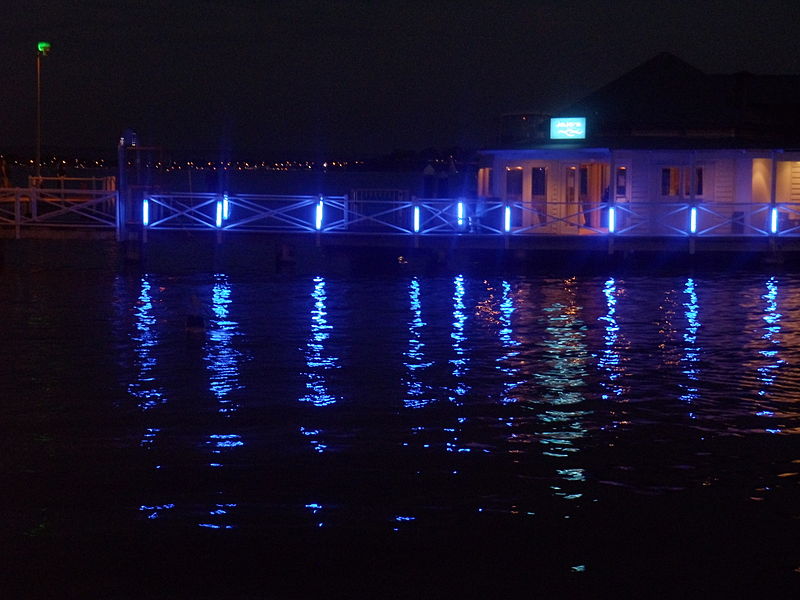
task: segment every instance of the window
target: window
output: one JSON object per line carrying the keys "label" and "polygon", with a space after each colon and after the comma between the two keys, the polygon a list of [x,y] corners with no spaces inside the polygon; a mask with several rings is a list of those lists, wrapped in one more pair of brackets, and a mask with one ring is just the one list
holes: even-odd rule
{"label": "window", "polygon": [[566,192],[565,197],[567,203],[572,203],[576,202],[576,167],[572,166],[567,168],[566,173],[566,183],[565,188]]}
{"label": "window", "polygon": [[[691,167],[663,167],[661,174],[661,196],[675,196],[692,197],[692,189]],[[703,167],[696,167],[695,171],[694,186],[694,196],[703,196]]]}
{"label": "window", "polygon": [[532,169],[531,186],[531,196],[534,197],[538,196],[543,197],[546,195],[546,169],[543,167],[536,167]]}
{"label": "window", "polygon": [[510,167],[506,169],[506,200],[510,202],[518,202],[522,200],[523,184],[523,169],[520,167]]}
{"label": "window", "polygon": [[478,196],[484,198],[493,196],[492,189],[492,168],[486,167],[478,169]]}
{"label": "window", "polygon": [[616,197],[623,197],[623,198],[627,196],[627,174],[628,172],[626,167],[619,167],[616,171],[616,182],[615,186],[616,190],[615,193]]}

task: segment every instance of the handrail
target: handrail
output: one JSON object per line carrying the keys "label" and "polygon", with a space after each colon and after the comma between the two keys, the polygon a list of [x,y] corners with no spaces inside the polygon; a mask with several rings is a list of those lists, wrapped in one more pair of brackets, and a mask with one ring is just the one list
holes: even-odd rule
{"label": "handrail", "polygon": [[422,198],[397,196],[393,199],[384,199],[380,196],[344,196],[187,193],[145,193],[140,200],[126,200],[118,213],[119,194],[113,190],[30,188],[0,188],[0,227],[14,227],[19,230],[32,227],[103,228],[121,230],[121,215],[125,215],[125,225],[148,230],[211,230],[221,232],[282,232],[400,236],[452,235],[503,236],[540,236],[689,237],[800,237],[800,203],[668,202],[565,203],[509,202],[494,198]]}

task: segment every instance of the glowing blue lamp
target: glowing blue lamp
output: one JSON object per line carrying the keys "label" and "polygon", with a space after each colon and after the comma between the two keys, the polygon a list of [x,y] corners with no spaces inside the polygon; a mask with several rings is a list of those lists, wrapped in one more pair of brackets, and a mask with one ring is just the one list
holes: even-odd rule
{"label": "glowing blue lamp", "polygon": [[320,197],[316,207],[316,211],[315,226],[316,230],[321,230],[323,221],[323,199],[324,198]]}

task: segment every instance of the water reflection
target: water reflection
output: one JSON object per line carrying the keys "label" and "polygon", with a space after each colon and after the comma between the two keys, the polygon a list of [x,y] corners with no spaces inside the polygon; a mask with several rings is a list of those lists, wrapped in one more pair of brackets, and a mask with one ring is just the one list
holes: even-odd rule
{"label": "water reflection", "polygon": [[617,299],[621,292],[617,288],[616,280],[612,278],[604,282],[603,291],[606,301],[607,311],[605,315],[600,317],[600,320],[605,322],[605,329],[603,333],[604,347],[598,363],[599,367],[607,372],[608,376],[601,384],[605,390],[602,396],[603,399],[617,398],[621,396],[623,392],[620,379],[625,372],[621,365],[621,356],[619,351],[620,329],[617,319]]}
{"label": "water reflection", "polygon": [[210,374],[209,389],[216,398],[219,404],[219,412],[228,416],[239,408],[229,397],[229,393],[241,388],[239,381],[239,363],[242,355],[233,347],[233,339],[238,333],[238,323],[230,319],[231,288],[226,276],[217,273],[212,290],[212,308],[213,314],[212,325],[208,333],[208,339],[205,345],[205,358]]}
{"label": "water reflection", "polygon": [[518,370],[516,365],[520,343],[513,337],[512,318],[515,308],[511,284],[505,280],[501,282],[502,291],[497,318],[500,326],[498,333],[501,346],[504,351],[498,359],[496,367],[503,375],[503,388],[500,402],[506,404],[515,402],[517,398],[512,396],[512,391],[522,382],[514,379],[518,376]]}
{"label": "water reflection", "polygon": [[425,345],[422,341],[422,330],[427,324],[422,317],[422,309],[420,295],[420,284],[418,278],[414,277],[409,284],[409,301],[411,317],[408,323],[408,331],[409,335],[408,346],[404,354],[406,358],[404,365],[406,370],[404,381],[406,388],[406,397],[404,401],[405,406],[412,408],[420,408],[430,403],[432,399],[430,386],[423,382],[425,369],[431,366],[432,362],[426,360],[424,349]]}
{"label": "water reflection", "polygon": [[[605,494],[598,478],[624,489],[650,493],[691,488],[717,467],[707,448],[693,445],[698,429],[675,428],[691,410],[701,420],[708,445],[731,433],[789,432],[788,420],[797,418],[785,399],[793,393],[793,296],[786,296],[777,278],[750,280],[745,288],[692,278],[647,280],[637,278],[476,280],[463,276],[440,278],[411,277],[388,285],[366,334],[356,306],[376,307],[375,282],[332,282],[322,277],[292,281],[286,294],[301,301],[273,337],[248,331],[249,311],[263,311],[263,284],[250,292],[218,274],[202,294],[211,313],[209,330],[172,376],[171,363],[186,344],[166,320],[172,287],[162,290],[150,276],[136,281],[135,323],[125,322],[136,349],[130,393],[148,413],[145,432],[137,441],[162,463],[175,443],[191,445],[205,490],[176,495],[172,489],[136,500],[142,519],[188,519],[193,527],[225,529],[244,525],[260,502],[275,520],[289,504],[297,517],[319,527],[331,526],[376,498],[367,488],[346,492],[331,481],[372,482],[373,469],[396,486],[396,503],[370,509],[387,528],[418,528],[435,512],[454,506],[540,517],[552,509],[571,516]],[[246,484],[254,454],[272,447],[294,469],[291,498],[277,503]],[[243,369],[239,347],[252,347],[277,337],[294,340],[295,356],[277,356],[272,345],[259,349],[268,358],[265,371]],[[266,384],[275,397],[289,398],[292,407],[247,405],[248,429],[236,424],[245,418],[238,389],[263,389]],[[201,403],[183,403],[183,398],[200,396],[215,405],[212,414],[199,417]],[[181,387],[180,367],[199,375],[190,394]],[[369,351],[351,352],[347,345],[353,338],[370,341]],[[737,311],[726,314],[724,299],[738,293]],[[334,390],[357,389],[345,406]],[[192,430],[175,434],[187,411]],[[341,470],[329,478],[317,476],[328,467]],[[675,445],[675,452],[661,457],[663,444]],[[644,448],[642,458],[629,454],[633,448]],[[340,293],[354,303],[334,303]],[[197,418],[211,419],[199,429]]]}
{"label": "water reflection", "polygon": [[338,359],[327,350],[332,327],[327,321],[327,299],[325,278],[317,276],[314,280],[314,288],[312,292],[313,306],[311,312],[311,333],[308,339],[305,352],[306,362],[306,369],[305,373],[307,393],[299,401],[309,402],[316,406],[326,406],[336,403],[338,398],[329,392],[327,383],[328,371],[338,368]]}
{"label": "water reflection", "polygon": [[[561,481],[550,486],[553,495],[566,500],[576,500],[583,496],[581,489],[586,479],[585,468],[575,464],[576,454],[581,449],[577,442],[588,435],[583,421],[590,411],[580,409],[578,405],[585,401],[584,392],[587,387],[588,365],[591,356],[586,343],[587,326],[582,317],[583,308],[576,300],[576,281],[568,278],[561,286],[544,291],[549,301],[541,308],[544,319],[544,336],[541,341],[542,351],[537,362],[541,369],[535,375],[540,385],[540,399],[526,398],[526,405],[534,409],[542,429],[533,437],[519,433],[512,434],[512,440],[522,444],[536,441],[543,446],[542,455],[557,460],[556,475]],[[540,406],[531,406],[532,401]]]}
{"label": "water reflection", "polygon": [[455,380],[455,384],[451,390],[454,395],[449,396],[450,401],[459,402],[470,389],[466,382],[466,376],[468,372],[468,358],[463,344],[467,339],[465,332],[465,325],[467,320],[466,307],[464,302],[465,288],[463,275],[459,275],[454,278],[453,309],[453,319],[451,335],[452,347],[455,357],[450,359],[449,363],[452,367],[452,374]]}
{"label": "water reflection", "polygon": [[230,509],[238,507],[237,503],[216,503],[208,513],[206,519],[198,523],[197,525],[202,528],[213,529],[233,529],[236,527],[228,521]]}
{"label": "water reflection", "polygon": [[759,396],[767,396],[769,387],[774,383],[779,367],[784,363],[779,354],[781,341],[780,337],[781,329],[781,315],[778,309],[778,285],[773,276],[766,283],[766,292],[761,297],[764,301],[763,330],[761,338],[769,345],[759,351],[765,362],[758,370],[762,387],[759,391]]}
{"label": "water reflection", "polygon": [[[781,343],[781,314],[778,309],[778,284],[773,276],[766,283],[766,292],[760,297],[764,302],[763,314],[762,318],[763,322],[761,339],[767,346],[758,351],[762,358],[762,363],[758,368],[759,379],[761,386],[757,394],[762,398],[768,398],[780,368],[786,362],[780,357]],[[763,407],[755,414],[759,416],[774,417],[776,413],[768,407]],[[780,429],[773,427],[765,429],[769,433],[780,433]]]}
{"label": "water reflection", "polygon": [[[204,349],[204,357],[209,373],[209,390],[217,402],[217,411],[225,420],[226,426],[217,429],[218,433],[209,434],[204,444],[210,454],[208,467],[215,470],[221,468],[235,460],[234,456],[246,443],[242,435],[231,431],[232,416],[240,410],[240,404],[231,398],[232,393],[244,387],[240,380],[240,364],[244,357],[234,346],[234,339],[241,335],[238,322],[231,318],[232,288],[227,276],[223,274],[215,274],[211,294],[211,306],[212,316]],[[233,502],[221,503],[217,502],[210,506],[205,513],[198,517],[197,526],[209,529],[234,529],[230,513],[238,504]]]}
{"label": "water reflection", "polygon": [[[685,299],[683,303],[686,326],[683,335],[684,346],[681,361],[683,367],[682,371],[689,382],[682,384],[683,392],[680,399],[686,402],[694,402],[699,396],[698,390],[699,380],[699,359],[701,350],[697,340],[698,331],[701,325],[699,318],[699,305],[695,282],[693,278],[688,278],[684,290]],[[696,413],[690,412],[690,417],[695,419]]]}
{"label": "water reflection", "polygon": [[138,405],[142,410],[148,410],[167,401],[162,387],[157,384],[154,372],[157,362],[154,351],[158,341],[152,294],[152,285],[149,274],[140,279],[140,291],[134,312],[135,318],[135,332],[133,336],[138,372],[134,381],[128,384],[128,391],[130,395],[137,399]]}

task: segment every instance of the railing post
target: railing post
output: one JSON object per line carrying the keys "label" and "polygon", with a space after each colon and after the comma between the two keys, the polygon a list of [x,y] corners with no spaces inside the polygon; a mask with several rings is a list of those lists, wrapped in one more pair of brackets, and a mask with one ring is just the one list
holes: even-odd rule
{"label": "railing post", "polygon": [[779,215],[777,203],[777,157],[774,149],[772,152],[771,171],[770,194],[769,228],[770,232],[769,238],[770,242],[770,252],[774,254],[777,250],[777,246],[776,237],[779,231]]}
{"label": "railing post", "polygon": [[20,239],[21,227],[21,209],[20,192],[19,188],[15,188],[15,239]]}
{"label": "railing post", "polygon": [[32,221],[38,220],[38,207],[37,202],[39,194],[39,188],[30,188],[30,198],[29,198],[31,217]]}
{"label": "railing post", "polygon": [[616,208],[617,180],[616,167],[612,150],[612,155],[610,161],[610,168],[609,175],[608,190],[606,195],[608,204],[607,209],[608,249],[608,255],[613,255],[614,251],[614,240],[616,232],[616,225],[617,219]]}
{"label": "railing post", "polygon": [[118,243],[124,241],[125,231],[124,213],[122,206],[121,196],[118,191],[114,191],[114,195],[113,195],[115,206],[116,230],[116,239]]}
{"label": "railing post", "polygon": [[690,202],[689,207],[690,215],[690,238],[689,251],[690,255],[694,255],[695,251],[695,236],[697,232],[697,217],[696,194],[696,152],[692,151],[691,155],[689,176],[690,194]]}
{"label": "railing post", "polygon": [[421,226],[420,216],[420,207],[416,197],[412,196],[411,200],[412,210],[412,228],[414,240],[414,248],[419,248],[419,234]]}

